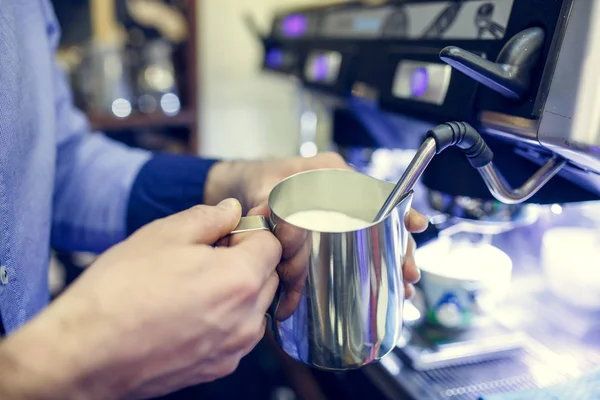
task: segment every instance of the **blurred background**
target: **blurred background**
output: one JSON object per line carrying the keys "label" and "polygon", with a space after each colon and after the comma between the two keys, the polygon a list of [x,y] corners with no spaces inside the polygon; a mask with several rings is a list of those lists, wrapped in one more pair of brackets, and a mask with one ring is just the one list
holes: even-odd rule
{"label": "blurred background", "polygon": [[[70,78],[76,104],[88,114],[93,128],[129,145],[154,150],[232,159],[250,159],[299,155],[310,156],[330,148],[339,152],[359,170],[380,179],[396,181],[414,155],[429,122],[376,110],[378,92],[363,81],[352,82],[342,108],[335,97],[308,91],[295,79],[303,73],[286,71],[286,58],[280,49],[263,46],[261,37],[279,34],[275,27],[285,23],[274,19],[278,11],[311,6],[323,6],[346,1],[307,0],[52,0],[63,31],[58,60]],[[481,394],[539,388],[573,379],[600,363],[600,275],[597,261],[585,261],[599,253],[593,244],[579,252],[574,250],[581,241],[570,231],[546,238],[545,232],[555,227],[575,227],[598,233],[600,204],[554,201],[509,208],[490,200],[487,188],[481,199],[459,193],[451,196],[420,186],[412,204],[457,243],[500,246],[511,258],[515,273],[505,302],[485,317],[494,324],[468,328],[464,336],[454,335],[454,331],[419,331],[425,314],[415,301],[406,303],[404,319],[409,334],[402,348],[379,363],[359,371],[334,374],[310,370],[292,361],[266,342],[242,362],[239,373],[202,389],[190,389],[169,398],[319,399],[418,398],[478,399]],[[54,253],[50,281],[55,296],[94,260],[95,255]],[[458,2],[441,2],[440,18],[429,12],[419,14],[422,22],[432,18],[443,25],[449,13],[456,17]],[[483,16],[491,16],[490,2],[502,10],[507,1],[477,1]],[[438,356],[447,364],[429,365],[423,372],[413,366],[426,359],[434,359]],[[445,265],[447,254],[431,246],[435,265]],[[467,93],[471,82],[462,75],[454,75],[461,93]],[[422,235],[423,243],[441,236],[441,230]],[[522,341],[521,330],[536,340]],[[531,3],[539,10],[537,2],[518,1],[526,6]],[[500,149],[501,143],[493,142],[494,149]],[[384,0],[365,1],[383,4]]]}
{"label": "blurred background", "polygon": [[222,0],[200,1],[174,0],[52,0],[64,32],[59,58],[71,77],[78,105],[87,111],[95,128],[127,142],[141,146],[229,158],[254,158],[297,154],[297,100],[293,95],[296,89],[290,80],[265,77],[259,72],[263,54],[261,43],[249,32],[244,16],[250,14],[260,29],[267,31],[271,24],[273,12],[281,8],[330,3],[316,0]]}

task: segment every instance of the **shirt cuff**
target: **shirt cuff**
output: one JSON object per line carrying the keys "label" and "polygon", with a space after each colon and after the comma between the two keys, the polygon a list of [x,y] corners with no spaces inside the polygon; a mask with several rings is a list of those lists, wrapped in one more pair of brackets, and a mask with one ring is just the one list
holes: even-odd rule
{"label": "shirt cuff", "polygon": [[203,203],[205,186],[209,170],[219,160],[211,159],[204,159],[192,156],[164,154],[155,154],[140,170],[133,184],[128,204],[127,217],[127,231],[128,235],[134,232],[141,227],[157,219],[165,217]]}

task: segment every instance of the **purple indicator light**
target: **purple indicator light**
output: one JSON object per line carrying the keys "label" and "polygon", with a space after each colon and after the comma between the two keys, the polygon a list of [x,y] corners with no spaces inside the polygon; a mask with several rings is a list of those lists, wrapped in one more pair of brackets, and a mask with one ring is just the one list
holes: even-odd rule
{"label": "purple indicator light", "polygon": [[411,80],[411,93],[413,97],[419,97],[423,96],[426,92],[428,88],[429,79],[428,78],[428,74],[426,68],[417,68],[413,73]]}
{"label": "purple indicator light", "polygon": [[271,68],[279,68],[281,65],[283,61],[283,54],[281,50],[277,49],[272,49],[267,53],[266,58],[266,65]]}
{"label": "purple indicator light", "polygon": [[327,79],[328,75],[328,60],[326,56],[320,55],[315,58],[313,62],[312,68],[313,76],[317,81],[323,81]]}
{"label": "purple indicator light", "polygon": [[290,15],[283,20],[282,25],[282,31],[285,36],[290,37],[297,37],[302,36],[306,32],[307,28],[307,20],[305,16],[301,15]]}

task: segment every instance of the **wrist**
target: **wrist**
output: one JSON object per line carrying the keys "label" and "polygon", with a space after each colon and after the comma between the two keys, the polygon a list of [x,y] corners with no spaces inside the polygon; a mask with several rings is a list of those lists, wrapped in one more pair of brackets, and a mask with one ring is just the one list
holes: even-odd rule
{"label": "wrist", "polygon": [[195,205],[208,203],[204,197],[209,172],[218,161],[213,159],[208,159],[190,156],[167,154],[155,154],[141,169],[131,187],[126,216],[127,234],[131,234],[143,226],[155,220],[183,211]]}
{"label": "wrist", "polygon": [[227,198],[235,198],[243,202],[243,178],[240,177],[243,173],[243,162],[217,162],[210,168],[207,178],[204,194],[205,204],[210,205],[215,205]]}

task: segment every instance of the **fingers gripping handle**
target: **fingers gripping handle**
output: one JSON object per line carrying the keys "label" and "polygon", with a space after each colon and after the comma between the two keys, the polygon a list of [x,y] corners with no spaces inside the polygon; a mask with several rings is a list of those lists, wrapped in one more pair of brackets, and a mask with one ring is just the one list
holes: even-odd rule
{"label": "fingers gripping handle", "polygon": [[260,230],[271,230],[270,224],[267,219],[263,216],[251,216],[249,217],[241,217],[240,221],[234,230],[230,233],[231,235],[235,234],[248,232]]}
{"label": "fingers gripping handle", "polygon": [[[249,216],[247,217],[242,217],[234,230],[229,234],[231,235],[263,230],[274,231],[275,227],[271,225],[266,217],[262,216]],[[273,301],[266,315],[270,319],[269,324],[274,324],[275,320],[275,316],[279,305],[281,294],[281,285],[279,285]]]}

